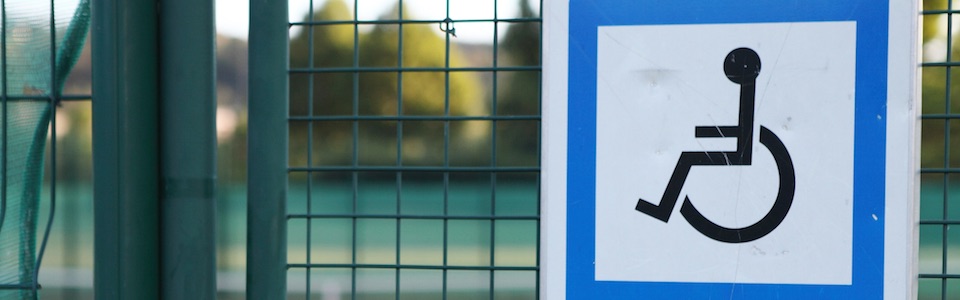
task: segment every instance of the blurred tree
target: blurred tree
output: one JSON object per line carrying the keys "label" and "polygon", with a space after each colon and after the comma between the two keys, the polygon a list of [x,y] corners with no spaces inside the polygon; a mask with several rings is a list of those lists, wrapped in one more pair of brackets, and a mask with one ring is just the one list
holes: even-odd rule
{"label": "blurred tree", "polygon": [[[924,67],[921,71],[922,110],[924,114],[960,113],[960,95],[955,91],[960,91],[960,75],[945,67]],[[950,149],[960,149],[960,139],[944,137],[948,126],[953,136],[960,132],[960,122],[932,119],[923,121],[922,125],[921,146],[921,167],[943,167],[946,162],[952,166],[960,165],[960,156],[956,153],[946,153],[944,147],[946,142],[950,142]],[[933,53],[950,53],[950,61],[956,61],[960,56],[960,49],[956,48],[955,36],[953,45],[949,45],[946,41],[946,34],[953,34],[945,28],[946,22],[944,22],[945,14],[923,15],[922,32],[925,60],[944,61],[947,57],[934,57]],[[923,7],[924,11],[948,9],[946,0],[923,0]],[[951,91],[948,98],[947,92],[948,84]],[[947,101],[950,101],[950,108],[947,112]],[[947,49],[934,49],[938,47],[944,47]],[[948,78],[947,71],[951,72]]]}
{"label": "blurred tree", "polygon": [[[353,66],[354,31],[353,26],[334,25],[324,26],[306,26],[300,27],[300,32],[290,41],[290,68],[315,68],[348,67]],[[352,83],[351,73],[321,73],[312,75],[302,74],[294,74],[290,79],[291,115],[302,116],[309,114],[307,102],[313,97],[314,104],[312,115],[351,115]],[[318,10],[304,17],[304,22],[327,20],[341,20],[351,18],[351,13],[345,3],[341,0],[331,0]],[[313,95],[309,95],[309,77],[313,77]]]}
{"label": "blurred tree", "polygon": [[[940,27],[940,15],[932,15],[928,16],[922,16],[923,21],[921,31],[922,29],[922,40],[925,42],[938,35]],[[939,10],[947,10],[947,0],[923,0],[922,3],[924,11]]]}
{"label": "blurred tree", "polygon": [[[305,26],[291,41],[291,68],[334,68],[341,67],[386,68],[380,72],[333,72],[292,75],[290,85],[291,115],[304,116],[311,112],[309,101],[313,101],[312,114],[316,116],[372,115],[381,116],[412,115],[451,116],[484,115],[488,114],[477,74],[466,72],[422,71],[398,72],[390,68],[445,67],[447,62],[446,52],[448,44],[435,27],[418,24],[405,24],[402,28],[397,24],[378,24],[365,33],[355,28],[353,24],[314,26],[312,30],[312,65],[310,51],[311,30]],[[360,121],[356,128],[359,164],[368,165],[392,165],[397,163],[398,133],[402,134],[402,160],[405,165],[441,164],[443,156],[444,123],[440,121]],[[313,128],[315,164],[350,164],[353,159],[353,122],[315,122]],[[461,155],[477,149],[476,145],[486,142],[487,125],[481,122],[462,124],[453,121],[450,127],[450,139],[459,142],[450,144],[451,154]],[[305,17],[305,21],[336,20],[353,20],[352,14],[343,0],[330,0],[319,10]],[[291,127],[291,163],[302,165],[306,164],[306,146],[307,123]],[[401,17],[398,5],[380,19],[414,19],[405,7]],[[450,65],[459,65],[455,58],[461,56],[450,54]],[[448,48],[452,54],[460,50],[452,42]],[[309,95],[311,79],[313,94]]]}
{"label": "blurred tree", "polygon": [[[497,97],[497,113],[501,115],[540,115],[540,71],[501,72]],[[498,124],[499,147],[499,163],[509,165],[537,165],[539,156],[539,121],[505,121]],[[537,22],[521,22],[510,25],[501,43],[506,59],[501,65],[525,66],[539,66],[541,62],[541,53],[540,40],[541,24]],[[528,0],[519,1],[520,18],[536,18]]]}

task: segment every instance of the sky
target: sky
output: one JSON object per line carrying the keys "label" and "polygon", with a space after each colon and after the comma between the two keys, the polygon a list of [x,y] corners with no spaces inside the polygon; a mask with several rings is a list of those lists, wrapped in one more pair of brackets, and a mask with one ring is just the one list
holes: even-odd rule
{"label": "sky", "polygon": [[[216,0],[216,7],[217,29],[219,33],[238,38],[246,39],[249,23],[249,0]],[[450,0],[450,16],[454,21],[458,19],[492,19],[494,15],[494,0]],[[430,19],[441,20],[446,18],[447,0],[403,0],[407,7],[417,19]],[[469,23],[455,24],[457,36],[465,42],[480,43],[492,43],[493,24]],[[356,12],[360,20],[374,20],[393,6],[398,0],[356,0],[360,9]],[[518,0],[496,0],[497,18],[512,18],[518,15]],[[306,14],[310,6],[310,0],[288,0],[290,20],[301,20]],[[320,8],[326,0],[313,0],[314,9]],[[353,1],[347,0],[349,6],[353,7]],[[499,30],[502,35],[506,30]],[[532,3],[540,2],[535,0]]]}

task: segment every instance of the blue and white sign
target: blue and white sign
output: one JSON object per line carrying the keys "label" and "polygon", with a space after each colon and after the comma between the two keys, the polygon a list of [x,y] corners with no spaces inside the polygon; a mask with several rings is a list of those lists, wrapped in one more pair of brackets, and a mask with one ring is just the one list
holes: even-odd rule
{"label": "blue and white sign", "polygon": [[917,155],[916,34],[917,3],[911,0],[869,1],[684,1],[678,2],[590,0],[586,1],[548,1],[544,6],[545,41],[543,299],[704,299],[715,297],[738,299],[811,298],[895,299],[915,297],[916,276],[915,257]]}

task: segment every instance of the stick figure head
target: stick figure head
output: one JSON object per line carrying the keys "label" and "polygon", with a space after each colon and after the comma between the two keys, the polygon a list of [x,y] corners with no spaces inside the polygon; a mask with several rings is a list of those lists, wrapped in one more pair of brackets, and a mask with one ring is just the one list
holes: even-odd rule
{"label": "stick figure head", "polygon": [[724,71],[728,79],[735,83],[740,84],[747,82],[754,82],[758,75],[761,69],[761,62],[759,56],[754,50],[747,48],[738,48],[731,51],[726,57],[724,61]]}

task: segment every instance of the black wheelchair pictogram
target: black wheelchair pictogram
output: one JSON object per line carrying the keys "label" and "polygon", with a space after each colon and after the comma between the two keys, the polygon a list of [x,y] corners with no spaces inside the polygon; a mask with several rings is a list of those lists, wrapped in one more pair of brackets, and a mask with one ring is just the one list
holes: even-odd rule
{"label": "black wheelchair pictogram", "polygon": [[[697,152],[682,152],[659,204],[654,204],[641,198],[634,209],[664,222],[668,221],[677,202],[680,192],[692,166],[747,166],[752,164],[752,148],[756,83],[761,67],[760,58],[754,50],[747,48],[736,48],[726,56],[723,67],[727,78],[740,86],[739,120],[737,126],[696,126],[695,131],[695,138],[719,138],[732,137],[737,139],[737,151]],[[694,206],[687,195],[680,208],[681,214],[693,228],[711,239],[729,243],[741,243],[756,240],[768,234],[780,225],[786,216],[792,204],[795,190],[795,176],[793,163],[789,153],[779,137],[761,124],[759,142],[771,152],[779,172],[779,188],[774,205],[766,215],[754,224],[740,228],[730,228],[719,225],[704,217]]]}

